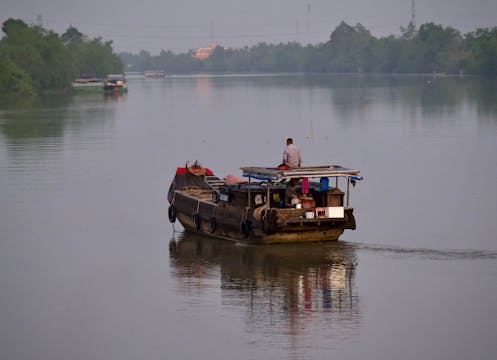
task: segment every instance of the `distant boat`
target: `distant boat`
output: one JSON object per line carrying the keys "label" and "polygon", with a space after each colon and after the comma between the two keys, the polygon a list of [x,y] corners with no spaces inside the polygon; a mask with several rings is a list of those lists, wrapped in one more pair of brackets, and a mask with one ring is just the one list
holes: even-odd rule
{"label": "distant boat", "polygon": [[158,79],[162,79],[166,77],[166,75],[165,71],[161,70],[148,70],[144,72],[145,77],[147,78]]}
{"label": "distant boat", "polygon": [[122,74],[111,74],[106,77],[103,87],[105,93],[113,94],[118,93],[123,93],[127,92],[127,86],[125,76]]}
{"label": "distant boat", "polygon": [[104,84],[104,80],[100,78],[92,77],[82,77],[73,81],[71,85],[73,90],[80,92],[102,92],[103,90]]}

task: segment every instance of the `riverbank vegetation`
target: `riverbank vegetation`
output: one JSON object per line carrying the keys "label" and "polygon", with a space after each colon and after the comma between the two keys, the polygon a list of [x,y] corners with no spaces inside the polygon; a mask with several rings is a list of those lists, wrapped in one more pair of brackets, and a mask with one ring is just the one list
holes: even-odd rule
{"label": "riverbank vegetation", "polygon": [[431,23],[423,24],[417,29],[411,24],[401,30],[401,35],[377,38],[360,24],[351,26],[342,21],[335,29],[325,43],[304,46],[296,42],[274,44],[260,43],[252,47],[234,48],[217,47],[207,59],[201,60],[194,57],[194,51],[178,54],[164,50],[155,56],[144,50],[137,54],[127,53],[114,54],[111,41],[104,42],[101,38],[90,39],[73,27],[69,27],[64,34],[60,35],[36,25],[29,25],[18,19],[9,19],[3,23],[2,30],[5,35],[0,41],[0,93],[23,94],[34,94],[48,90],[64,90],[70,87],[71,81],[83,75],[98,77],[103,77],[110,73],[121,73],[125,70],[141,72],[152,69],[161,69],[170,74],[213,73],[374,73],[394,74],[403,73],[425,73],[470,74],[490,76],[497,76],[497,27],[481,29],[463,35],[456,29]]}
{"label": "riverbank vegetation", "polygon": [[427,22],[416,29],[410,24],[401,30],[401,35],[376,38],[361,24],[350,26],[343,21],[331,34],[327,42],[316,45],[303,46],[296,42],[276,44],[261,43],[255,46],[234,49],[217,46],[212,55],[206,59],[200,60],[193,57],[194,53],[175,54],[169,51],[163,51],[157,56],[153,56],[148,52],[142,50],[139,54],[121,53],[120,56],[127,67],[127,71],[144,71],[148,69],[163,69],[169,73],[188,73],[203,72],[228,73],[284,72],[339,73],[444,73],[457,74],[461,73],[497,76],[497,27],[490,29],[480,29],[463,35],[456,29]]}
{"label": "riverbank vegetation", "polygon": [[18,19],[9,19],[2,24],[4,36],[0,41],[0,93],[28,95],[36,94],[48,90],[62,91],[67,90],[74,79],[83,75],[102,77],[110,73],[123,72],[123,63],[117,54],[113,53],[111,41],[104,42],[99,38],[89,39],[73,27],[69,27],[65,33],[60,36],[54,32],[35,25],[31,26]]}

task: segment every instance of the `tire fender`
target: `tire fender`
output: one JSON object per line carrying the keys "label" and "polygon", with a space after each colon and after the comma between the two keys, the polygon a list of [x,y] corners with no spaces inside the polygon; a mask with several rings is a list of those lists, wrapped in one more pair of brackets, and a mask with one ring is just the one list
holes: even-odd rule
{"label": "tire fender", "polygon": [[216,231],[217,225],[215,218],[212,218],[209,223],[209,231],[210,233],[214,233]]}
{"label": "tire fender", "polygon": [[173,223],[176,221],[176,209],[171,204],[168,209],[168,217],[170,222]]}

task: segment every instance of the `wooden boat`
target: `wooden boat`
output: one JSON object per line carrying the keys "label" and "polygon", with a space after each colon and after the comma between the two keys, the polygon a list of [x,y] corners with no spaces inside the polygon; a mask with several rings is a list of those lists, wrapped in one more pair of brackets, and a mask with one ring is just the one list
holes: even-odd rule
{"label": "wooden boat", "polygon": [[104,81],[103,79],[92,77],[80,77],[82,78],[75,79],[72,83],[71,85],[73,90],[79,92],[101,92],[103,91]]}
{"label": "wooden boat", "polygon": [[148,70],[144,72],[145,77],[151,79],[163,79],[167,76],[166,75],[165,71],[161,70]]}
{"label": "wooden boat", "polygon": [[[186,230],[220,238],[251,243],[275,243],[329,241],[338,240],[345,229],[356,229],[356,224],[352,208],[349,204],[350,185],[362,179],[359,170],[348,169],[338,165],[314,166],[297,168],[241,167],[243,178],[237,178],[238,182],[225,181],[214,175],[213,171],[197,162],[177,168],[175,176],[170,186],[168,194],[169,207],[168,212],[170,222],[179,221]],[[297,190],[303,193],[295,207],[286,207],[283,201],[287,184],[292,179],[298,179]],[[339,188],[339,182],[345,182],[346,188],[345,192]]]}
{"label": "wooden boat", "polygon": [[107,76],[104,82],[104,92],[107,93],[113,94],[118,93],[123,93],[127,92],[127,88],[126,79],[124,75],[122,74],[112,74]]}

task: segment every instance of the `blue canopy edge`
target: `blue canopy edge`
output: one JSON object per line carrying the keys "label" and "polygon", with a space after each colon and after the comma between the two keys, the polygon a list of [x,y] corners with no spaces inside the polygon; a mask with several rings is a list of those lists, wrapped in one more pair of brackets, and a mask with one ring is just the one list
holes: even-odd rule
{"label": "blue canopy edge", "polygon": [[260,175],[256,175],[249,173],[245,173],[241,175],[244,177],[253,178],[258,180],[267,181],[273,181],[277,180],[277,179],[273,177],[269,177]]}

